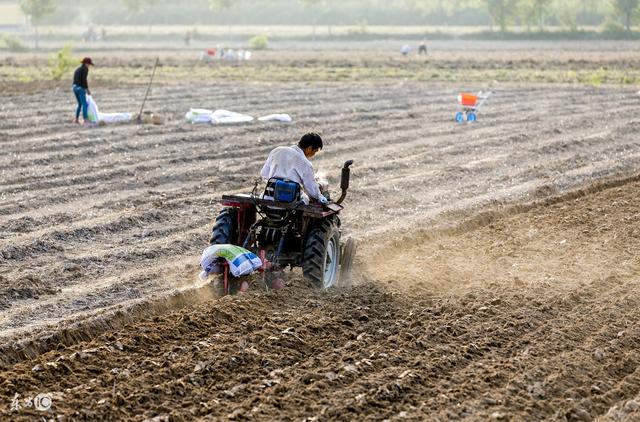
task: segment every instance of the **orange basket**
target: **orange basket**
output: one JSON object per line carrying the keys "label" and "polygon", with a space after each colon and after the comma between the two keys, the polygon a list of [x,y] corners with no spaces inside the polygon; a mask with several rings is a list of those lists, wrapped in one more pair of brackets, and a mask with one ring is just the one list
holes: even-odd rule
{"label": "orange basket", "polygon": [[462,106],[469,107],[475,107],[477,104],[478,100],[478,96],[474,94],[468,93],[460,93],[458,96],[458,101]]}

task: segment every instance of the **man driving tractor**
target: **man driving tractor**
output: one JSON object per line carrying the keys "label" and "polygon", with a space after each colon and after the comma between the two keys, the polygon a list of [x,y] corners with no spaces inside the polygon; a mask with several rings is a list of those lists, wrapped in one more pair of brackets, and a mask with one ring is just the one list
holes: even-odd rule
{"label": "man driving tractor", "polygon": [[[251,194],[231,194],[223,195],[220,202],[224,205],[215,220],[210,239],[210,247],[204,250],[201,262],[205,275],[215,273],[220,275],[213,285],[217,295],[221,295],[245,292],[249,287],[249,281],[241,277],[260,270],[264,284],[269,288],[277,290],[285,286],[284,269],[302,268],[303,275],[314,287],[326,289],[336,285],[339,279],[348,280],[355,253],[355,241],[351,238],[342,243],[340,213],[343,209],[342,203],[346,196],[349,184],[351,160],[347,160],[342,167],[340,183],[341,196],[330,203],[315,178],[312,164],[309,160],[323,147],[322,138],[316,133],[307,133],[301,137],[297,145],[277,147],[271,151],[260,173],[266,184],[263,194],[258,193],[257,183]],[[240,270],[241,264],[251,261],[252,265],[246,272]]]}
{"label": "man driving tractor", "polygon": [[[313,166],[309,159],[324,147],[321,136],[317,133],[309,132],[302,136],[297,145],[277,147],[271,151],[261,171],[261,176],[267,183],[267,192],[271,191],[269,184],[276,179],[284,179],[299,184],[304,191],[300,198],[305,204],[309,204],[309,197],[324,205],[328,202],[321,192],[315,177]],[[271,288],[279,289],[285,286],[282,271],[276,271],[272,276]],[[265,199],[274,199],[266,194]],[[244,291],[244,284],[239,291]]]}
{"label": "man driving tractor", "polygon": [[[307,133],[301,137],[297,145],[278,147],[271,151],[261,171],[261,177],[267,182],[271,179],[286,179],[301,185],[308,197],[316,200],[322,204],[326,204],[329,201],[321,194],[319,185],[315,179],[313,167],[309,159],[313,157],[317,152],[323,148],[323,141],[319,134],[315,133]],[[303,194],[303,200],[308,203],[308,199]]]}

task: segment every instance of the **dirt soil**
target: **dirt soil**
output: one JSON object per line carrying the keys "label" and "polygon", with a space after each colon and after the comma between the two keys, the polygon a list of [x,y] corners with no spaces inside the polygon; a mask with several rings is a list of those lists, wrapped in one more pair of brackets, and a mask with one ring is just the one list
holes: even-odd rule
{"label": "dirt soil", "polygon": [[[125,124],[83,129],[70,123],[75,102],[67,90],[0,94],[0,330],[1,343],[0,409],[4,416],[43,416],[33,409],[9,414],[12,397],[53,393],[51,414],[91,420],[169,415],[176,420],[200,417],[286,419],[469,417],[473,419],[634,417],[638,403],[638,286],[638,183],[634,181],[587,195],[573,195],[532,208],[505,208],[501,205],[542,199],[609,178],[636,174],[640,158],[640,120],[634,117],[639,98],[632,90],[567,86],[498,85],[475,125],[455,125],[457,91],[484,87],[402,82],[391,83],[221,84],[157,86],[147,106],[168,119],[163,126]],[[315,293],[294,273],[285,292],[213,300],[197,279],[197,260],[206,243],[220,194],[247,191],[272,147],[292,143],[308,129],[321,132],[327,145],[314,164],[337,187],[341,162],[354,158],[352,185],[343,216],[345,234],[359,239],[359,283],[351,289]],[[181,117],[191,107],[224,108],[256,116],[285,111],[294,117],[293,124],[265,123],[213,127],[186,124]],[[136,111],[143,91],[139,86],[97,86],[92,87],[102,111]],[[488,208],[497,213],[471,217]]]}
{"label": "dirt soil", "polygon": [[[637,178],[629,183],[574,193],[529,207],[513,207],[482,215],[448,230],[434,231],[403,239],[404,248],[393,247],[380,259],[360,259],[364,279],[356,287],[319,293],[294,276],[285,290],[216,299],[109,330],[90,341],[55,349],[38,357],[2,368],[0,393],[7,405],[0,414],[7,417],[65,416],[64,420],[190,420],[194,419],[331,420],[369,419],[408,420],[637,420],[640,416],[640,282],[640,213],[640,182]],[[17,391],[25,398],[42,393],[50,394],[54,406],[46,413],[32,409],[7,410]],[[198,290],[201,297],[211,296],[207,287]]]}
{"label": "dirt soil", "polygon": [[[268,50],[252,52],[251,60],[239,63],[216,60],[208,66],[263,66],[276,65],[301,67],[323,65],[340,66],[387,67],[446,69],[563,69],[572,70],[608,68],[637,69],[639,63],[638,54],[640,49],[636,41],[606,41],[602,40],[574,41],[501,41],[444,40],[427,42],[429,52],[427,56],[417,55],[417,46],[420,40],[382,40],[375,42],[304,42],[298,41],[273,43]],[[181,44],[173,48],[157,49],[150,43],[147,50],[141,48],[144,44],[136,44],[134,49],[123,50],[121,45],[101,43],[85,47],[85,52],[76,54],[91,55],[98,68],[119,66],[134,67],[151,67],[158,56],[161,66],[175,66],[208,65],[200,62],[200,55],[207,49],[217,47],[208,42],[199,42],[188,48]],[[51,52],[39,52],[13,53],[0,51],[0,66],[47,66]],[[400,48],[404,43],[413,46],[413,52],[407,57],[400,54]],[[241,44],[230,43],[227,47],[238,48],[248,48]]]}

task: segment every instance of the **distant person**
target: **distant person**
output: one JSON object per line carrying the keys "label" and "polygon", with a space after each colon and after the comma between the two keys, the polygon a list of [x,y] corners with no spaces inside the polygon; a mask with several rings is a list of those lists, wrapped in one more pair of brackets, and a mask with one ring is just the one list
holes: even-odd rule
{"label": "distant person", "polygon": [[82,41],[85,42],[95,42],[97,39],[97,34],[94,29],[91,25],[82,35]]}
{"label": "distant person", "polygon": [[73,80],[73,86],[72,84],[74,94],[78,103],[75,116],[75,123],[79,125],[79,114],[82,109],[84,124],[90,124],[88,117],[88,106],[86,96],[91,94],[88,85],[88,80],[89,66],[93,66],[92,58],[86,57],[81,61],[81,65],[75,70]]}
{"label": "distant person", "polygon": [[428,51],[427,50],[426,42],[424,41],[422,41],[419,45],[418,54],[421,55],[427,55]]}
{"label": "distant person", "polygon": [[231,48],[229,48],[225,50],[223,57],[223,59],[228,60],[236,60],[237,55],[236,54],[235,50]]}
{"label": "distant person", "polygon": [[186,31],[184,38],[185,45],[188,46],[190,45],[192,38],[192,33],[189,29],[188,31]]}
{"label": "distant person", "polygon": [[407,44],[406,44],[401,47],[401,52],[403,56],[407,56],[409,55],[411,51],[411,47]]}

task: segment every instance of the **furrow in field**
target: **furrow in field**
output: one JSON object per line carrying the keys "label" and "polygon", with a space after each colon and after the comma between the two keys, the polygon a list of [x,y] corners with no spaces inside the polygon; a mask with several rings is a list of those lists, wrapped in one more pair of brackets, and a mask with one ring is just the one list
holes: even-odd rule
{"label": "furrow in field", "polygon": [[[74,314],[74,305],[87,312],[104,306],[110,300],[127,300],[128,281],[110,293],[106,285],[120,273],[143,273],[143,267],[165,268],[174,256],[197,256],[205,243],[211,219],[219,206],[209,201],[225,192],[247,189],[271,147],[292,142],[305,130],[320,130],[328,141],[327,149],[314,160],[316,168],[326,172],[336,187],[339,167],[345,158],[355,158],[351,191],[344,214],[345,232],[362,239],[426,224],[441,213],[471,209],[495,201],[508,201],[534,194],[545,185],[559,190],[637,167],[640,146],[634,139],[638,124],[627,117],[635,102],[623,95],[603,89],[525,89],[514,87],[499,92],[482,112],[479,124],[461,127],[452,122],[456,91],[450,87],[407,83],[380,86],[360,84],[345,89],[340,83],[279,91],[279,87],[251,86],[236,92],[237,98],[227,101],[231,109],[251,98],[247,112],[266,111],[279,104],[279,111],[297,110],[293,125],[250,125],[223,127],[191,126],[175,120],[159,127],[117,126],[50,136],[47,131],[18,134],[18,128],[4,130],[25,137],[1,141],[11,153],[1,158],[5,182],[1,187],[0,249],[3,253],[6,293],[15,281],[23,295],[9,310],[23,315],[11,317],[12,330],[28,325],[28,305],[39,302],[28,295],[42,294],[47,316],[53,317],[59,292],[43,288],[43,273],[48,267],[67,296],[59,300],[65,318]],[[196,94],[181,99],[179,89],[170,89],[173,100],[161,105],[162,110],[179,115]],[[137,295],[166,291],[153,276],[138,283]],[[73,304],[73,288],[86,289],[96,302],[80,298]],[[201,93],[214,103],[225,98],[212,87]],[[117,90],[113,100],[104,101],[108,109],[126,97],[126,90]],[[30,260],[38,270],[27,272],[20,270],[23,261]],[[51,129],[59,128],[54,117],[41,121]],[[513,105],[526,94],[537,100]],[[607,126],[601,127],[597,117],[606,116]],[[161,104],[159,93],[150,104]]]}

